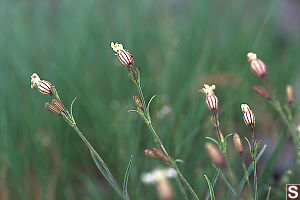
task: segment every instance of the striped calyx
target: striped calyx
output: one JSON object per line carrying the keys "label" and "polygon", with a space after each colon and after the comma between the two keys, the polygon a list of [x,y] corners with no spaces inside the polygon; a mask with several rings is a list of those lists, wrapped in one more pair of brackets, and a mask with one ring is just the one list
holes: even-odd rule
{"label": "striped calyx", "polygon": [[270,96],[266,90],[262,87],[260,86],[254,85],[253,88],[254,91],[260,96],[269,101],[272,100]]}
{"label": "striped calyx", "polygon": [[163,152],[158,149],[154,148],[151,149],[153,150],[146,149],[145,151],[145,155],[149,157],[154,158],[158,160],[160,160],[164,162],[169,163],[169,159],[167,157]]}
{"label": "striped calyx", "polygon": [[53,95],[52,89],[54,86],[49,82],[44,80],[40,80],[39,76],[35,73],[33,73],[33,75],[31,77],[31,88],[34,89],[32,88],[37,88],[40,93],[44,95],[51,96]]}
{"label": "striped calyx", "polygon": [[111,42],[111,46],[113,50],[117,53],[118,58],[121,63],[122,64],[127,67],[133,64],[134,63],[133,58],[133,57],[129,52],[129,51],[124,49],[122,44],[115,43]]}
{"label": "striped calyx", "polygon": [[133,95],[133,99],[135,103],[137,109],[143,112],[144,110],[141,102],[137,95]]}
{"label": "striped calyx", "polygon": [[209,86],[208,84],[204,84],[204,88],[203,88],[197,91],[207,94],[206,95],[206,104],[209,109],[210,110],[214,112],[218,110],[218,99],[216,95],[214,94],[213,90],[215,90],[215,85]]}
{"label": "striped calyx", "polygon": [[247,126],[255,126],[255,118],[254,114],[250,108],[247,104],[242,104],[241,107],[243,113],[243,117],[244,121]]}
{"label": "striped calyx", "polygon": [[254,75],[258,77],[259,78],[264,78],[267,74],[267,68],[263,61],[262,61],[259,59],[257,59],[257,55],[255,53],[251,53],[251,52],[247,54],[248,61],[250,62],[250,68]]}
{"label": "striped calyx", "polygon": [[56,115],[61,116],[61,114],[59,110],[53,105],[49,103],[45,103],[45,108],[49,111]]}
{"label": "striped calyx", "polygon": [[215,94],[213,92],[212,94],[208,94],[206,97],[206,104],[208,108],[212,111],[214,111],[218,110],[218,100]]}
{"label": "striped calyx", "polygon": [[54,100],[53,98],[52,103],[58,110],[66,115],[67,115],[67,112],[63,104],[59,101],[55,99]]}

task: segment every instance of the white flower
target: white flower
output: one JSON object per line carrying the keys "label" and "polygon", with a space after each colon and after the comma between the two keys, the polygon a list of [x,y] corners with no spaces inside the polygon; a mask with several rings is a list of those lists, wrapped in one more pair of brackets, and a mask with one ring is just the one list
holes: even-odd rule
{"label": "white flower", "polygon": [[141,179],[143,183],[148,184],[155,184],[159,182],[163,181],[168,178],[172,178],[176,177],[177,173],[176,172],[173,168],[169,168],[165,169],[157,168],[152,171],[147,173],[143,173],[141,176]]}
{"label": "white flower", "polygon": [[39,76],[35,73],[33,73],[31,77],[31,89],[33,89],[34,87],[38,87],[37,86],[41,80],[40,80]]}
{"label": "white flower", "polygon": [[123,47],[123,45],[121,44],[115,43],[115,45],[112,41],[111,43],[111,47],[113,50],[114,51],[117,53],[122,50],[124,50]]}
{"label": "white flower", "polygon": [[257,55],[255,53],[249,52],[247,55],[248,61],[251,62],[252,60],[256,60],[257,59]]}
{"label": "white flower", "polygon": [[246,112],[250,110],[250,107],[246,104],[241,104],[241,106],[242,112]]}
{"label": "white flower", "polygon": [[213,85],[209,86],[208,84],[204,84],[204,89],[203,87],[200,91],[206,94],[207,95],[213,94],[214,93],[213,90],[215,90],[215,85]]}

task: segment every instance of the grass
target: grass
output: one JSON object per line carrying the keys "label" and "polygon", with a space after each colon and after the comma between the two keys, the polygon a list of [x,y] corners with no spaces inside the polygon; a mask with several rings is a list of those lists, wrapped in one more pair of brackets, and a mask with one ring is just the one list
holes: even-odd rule
{"label": "grass", "polygon": [[[199,95],[197,91],[206,82],[216,84],[220,108],[220,119],[222,130],[227,133],[238,132],[243,136],[249,136],[248,131],[244,126],[240,109],[240,103],[248,103],[255,113],[257,118],[256,135],[263,140],[279,138],[284,128],[283,123],[277,121],[278,116],[271,106],[255,95],[251,88],[253,84],[260,83],[251,75],[246,58],[246,52],[255,51],[268,66],[270,80],[277,90],[280,100],[285,101],[285,86],[290,83],[295,87],[299,70],[299,38],[292,38],[287,41],[283,40],[277,27],[280,8],[278,0],[245,2],[195,1],[118,1],[77,0],[47,1],[11,1],[5,0],[0,2],[0,91],[0,128],[0,186],[1,194],[10,199],[119,199],[96,168],[87,149],[70,127],[61,120],[48,113],[43,107],[47,98],[30,89],[30,75],[35,72],[55,85],[67,107],[75,97],[79,97],[74,106],[74,116],[81,130],[104,159],[119,183],[122,183],[130,155],[133,154],[133,162],[128,184],[128,191],[131,199],[156,199],[155,188],[143,185],[140,180],[140,173],[151,170],[161,164],[144,156],[144,149],[154,146],[149,130],[137,116],[126,111],[133,108],[132,95],[138,93],[110,48],[110,41],[122,42],[133,54],[135,62],[140,68],[145,98],[149,100],[153,93],[157,95],[152,104],[151,110],[153,124],[169,152],[175,158],[183,159],[185,163],[179,165],[184,175],[202,199],[209,191],[203,173],[212,178],[214,172],[211,163],[204,151],[205,136],[215,137],[215,132],[208,119],[209,112],[205,106],[203,95]],[[270,185],[272,199],[280,199],[283,185],[299,179],[299,173],[294,176],[285,175],[278,186],[273,186],[271,174],[262,183],[258,182],[266,197]],[[217,200],[228,191],[224,190],[224,183],[218,181],[214,189]],[[166,105],[171,108],[171,113],[161,119],[156,114]],[[242,178],[242,167],[237,164],[233,167]],[[238,159],[238,155],[231,151],[231,162]],[[267,127],[273,127],[274,133],[269,133]],[[176,190],[177,198],[180,199],[180,192]],[[171,181],[176,189],[176,182]]]}

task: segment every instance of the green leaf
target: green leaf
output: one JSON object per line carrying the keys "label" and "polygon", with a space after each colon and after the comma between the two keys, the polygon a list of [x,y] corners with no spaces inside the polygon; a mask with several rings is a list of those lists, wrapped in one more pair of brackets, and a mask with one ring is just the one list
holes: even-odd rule
{"label": "green leaf", "polygon": [[110,172],[104,161],[102,159],[97,152],[94,151],[96,150],[90,149],[91,154],[94,161],[99,170],[105,178],[115,190],[123,199],[123,195],[119,186],[116,182],[114,178]]}
{"label": "green leaf", "polygon": [[269,188],[266,200],[269,200],[271,188],[270,186]]}
{"label": "green leaf", "polygon": [[73,122],[75,123],[74,117],[73,114],[73,105],[74,103],[77,98],[76,96],[71,103],[70,110],[71,113],[70,114],[71,117]]}
{"label": "green leaf", "polygon": [[235,199],[237,198],[237,194],[236,193],[232,187],[229,183],[224,175],[219,168],[218,168],[214,165],[213,165],[220,175],[224,182],[227,187],[228,187],[232,194],[234,200]]}
{"label": "green leaf", "polygon": [[205,137],[205,138],[210,140],[217,144],[219,148],[219,143],[213,138],[209,137]]}
{"label": "green leaf", "polygon": [[[240,182],[240,183],[237,190],[236,191],[238,197],[241,192],[246,181],[246,177],[244,176]],[[264,145],[264,147],[263,148],[255,159],[256,163],[259,161],[267,146],[268,145]],[[253,170],[254,167],[252,162],[251,164],[247,171],[249,175],[250,175]]]}
{"label": "green leaf", "polygon": [[147,106],[146,111],[147,119],[150,120],[150,105],[152,101],[156,96],[157,95],[153,95],[149,101]]}
{"label": "green leaf", "polygon": [[225,137],[225,141],[226,140],[235,133],[231,133],[229,134]]}
{"label": "green leaf", "polygon": [[244,137],[247,142],[249,146],[250,155],[252,155],[252,149],[251,145],[249,141],[246,137]]}
{"label": "green leaf", "polygon": [[178,163],[184,163],[184,160],[180,159],[176,159],[175,162]]}
{"label": "green leaf", "polygon": [[[219,176],[219,172],[216,170],[214,177],[212,181],[212,187],[214,187],[216,183]],[[205,200],[209,200],[208,199],[210,195],[210,194],[208,191],[205,198]]]}
{"label": "green leaf", "polygon": [[212,186],[210,181],[206,175],[204,175],[205,178],[207,182],[209,189],[210,196],[211,200],[215,200],[213,188],[213,186]]}
{"label": "green leaf", "polygon": [[128,200],[130,199],[128,195],[127,189],[127,185],[130,171],[132,163],[133,156],[131,154],[131,157],[125,173],[123,185],[123,198],[124,200]]}

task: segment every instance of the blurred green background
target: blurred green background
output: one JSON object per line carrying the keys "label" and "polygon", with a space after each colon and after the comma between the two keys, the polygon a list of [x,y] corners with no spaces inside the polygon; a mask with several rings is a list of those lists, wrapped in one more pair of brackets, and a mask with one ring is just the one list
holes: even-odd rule
{"label": "blurred green background", "polygon": [[[43,79],[49,81],[56,86],[65,105],[69,106],[74,97],[79,97],[75,103],[74,113],[78,126],[107,163],[120,185],[131,154],[133,155],[133,166],[128,186],[131,199],[157,199],[154,186],[148,186],[141,183],[140,178],[141,173],[149,171],[158,166],[163,166],[160,162],[144,156],[144,149],[154,147],[154,142],[148,129],[136,114],[126,112],[134,107],[132,95],[138,93],[128,77],[126,69],[120,64],[110,46],[110,41],[119,42],[134,55],[135,64],[140,68],[145,98],[149,100],[153,94],[158,95],[152,104],[151,111],[154,125],[170,153],[173,157],[185,160],[185,164],[180,164],[181,170],[202,199],[208,190],[203,173],[212,178],[214,171],[204,149],[205,136],[216,137],[215,132],[208,119],[210,114],[204,103],[205,96],[196,91],[203,87],[203,83],[216,84],[216,94],[219,99],[221,130],[225,133],[238,132],[243,137],[250,136],[248,130],[243,123],[240,108],[240,103],[248,103],[255,113],[257,121],[257,138],[263,140],[262,144],[269,143],[268,150],[262,159],[266,161],[284,128],[284,126],[271,106],[252,91],[252,84],[263,84],[251,74],[246,56],[249,51],[254,51],[267,64],[269,71],[269,78],[281,101],[285,103],[285,88],[287,84],[293,85],[296,91],[299,72],[300,39],[297,24],[300,20],[297,6],[295,15],[291,14],[288,3],[297,3],[297,1],[261,0],[246,1],[186,0],[163,1],[155,0],[113,0],[109,1],[101,0],[26,0],[1,0],[0,5],[0,107],[0,199],[48,200],[57,199],[119,199],[100,173],[93,162],[88,150],[75,131],[63,121],[44,109],[44,103],[52,99],[30,89],[30,77],[34,71]],[[294,166],[293,155],[284,148],[286,155],[279,159],[285,166],[279,163],[265,180],[259,183],[259,189],[265,197],[269,185],[273,187],[271,199],[282,199],[285,195],[285,183],[299,182],[299,174],[286,175]],[[233,151],[231,139],[229,143],[230,159],[232,166],[238,177],[242,177],[241,165],[238,155]],[[221,180],[216,183],[216,199],[222,199],[228,192]],[[174,180],[172,180],[177,199],[183,199]],[[278,176],[283,175],[277,182],[271,174]],[[259,166],[259,170],[263,171],[263,160]],[[243,195],[247,196],[246,188]]]}

